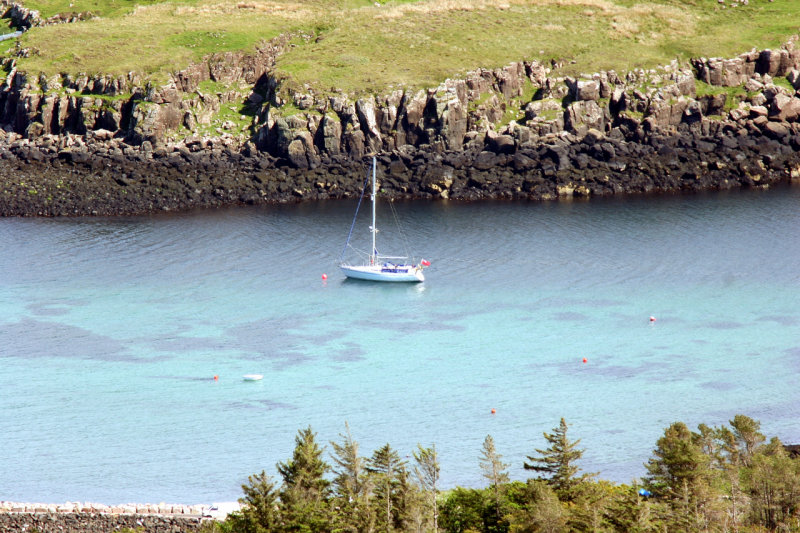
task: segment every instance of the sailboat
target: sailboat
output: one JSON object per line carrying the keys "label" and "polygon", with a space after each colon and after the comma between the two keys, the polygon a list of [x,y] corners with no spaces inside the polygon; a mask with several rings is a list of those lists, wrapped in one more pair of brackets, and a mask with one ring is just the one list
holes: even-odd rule
{"label": "sailboat", "polygon": [[419,264],[412,264],[407,256],[386,256],[378,253],[376,239],[378,231],[376,224],[376,157],[372,159],[372,183],[371,187],[372,217],[372,223],[370,229],[372,236],[372,245],[370,254],[364,254],[366,260],[361,264],[354,264],[344,261],[345,253],[350,246],[350,242],[361,202],[365,194],[367,185],[366,180],[356,211],[347,241],[341,256],[339,266],[343,273],[349,278],[373,281],[388,282],[424,282],[423,268],[431,265],[429,261],[423,259]]}

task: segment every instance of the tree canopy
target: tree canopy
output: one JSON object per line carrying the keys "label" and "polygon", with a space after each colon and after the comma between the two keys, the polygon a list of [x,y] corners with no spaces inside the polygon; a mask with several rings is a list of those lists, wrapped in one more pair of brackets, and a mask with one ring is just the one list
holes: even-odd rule
{"label": "tree canopy", "polygon": [[291,458],[276,465],[282,482],[279,487],[264,471],[250,476],[243,486],[242,509],[222,523],[206,524],[207,533],[336,532],[368,533],[397,532],[431,533],[616,532],[622,533],[691,532],[800,532],[800,460],[791,457],[779,439],[763,436],[758,422],[744,415],[738,415],[719,428],[701,423],[694,432],[683,421],[670,424],[656,442],[642,479],[627,485],[595,480],[595,474],[581,473],[577,464],[583,454],[578,441],[568,439],[565,419],[544,438],[549,445],[522,461],[522,466],[538,476],[524,481],[511,479],[491,436],[485,437],[475,468],[489,482],[485,488],[455,488],[441,492],[439,454],[434,445],[413,450],[413,471],[388,443],[375,450],[368,459],[362,456],[347,424],[338,442],[331,442],[330,465],[310,426],[298,432]]}

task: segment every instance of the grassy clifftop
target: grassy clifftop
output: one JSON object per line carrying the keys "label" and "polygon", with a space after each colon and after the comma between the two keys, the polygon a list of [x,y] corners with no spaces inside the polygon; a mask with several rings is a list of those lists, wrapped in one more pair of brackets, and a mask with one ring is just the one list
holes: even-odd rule
{"label": "grassy clifftop", "polygon": [[379,3],[372,0],[138,0],[22,0],[26,7],[39,10],[43,18],[59,13],[91,11],[97,17],[87,21],[33,28],[21,37],[20,47],[30,49],[30,56],[18,59],[18,68],[34,73],[125,73],[136,70],[158,81],[213,52],[253,49],[260,42],[290,31],[302,36],[277,62],[277,68],[297,85],[308,84],[321,93],[337,88],[349,93],[384,90],[389,87],[429,87],[478,67],[497,67],[519,59],[566,60],[568,68],[581,73],[605,68],[623,71],[637,67],[648,67],[696,56],[731,56],[755,47],[775,47],[800,30],[800,2],[792,0],[723,0],[562,0],[391,0]]}

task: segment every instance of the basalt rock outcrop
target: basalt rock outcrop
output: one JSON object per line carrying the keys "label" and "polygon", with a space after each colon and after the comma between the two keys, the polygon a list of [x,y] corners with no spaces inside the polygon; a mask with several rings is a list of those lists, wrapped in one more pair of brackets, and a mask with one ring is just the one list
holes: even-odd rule
{"label": "basalt rock outcrop", "polygon": [[26,7],[21,4],[8,0],[0,0],[0,17],[10,19],[12,26],[22,31],[29,29],[35,26],[42,26],[54,24],[70,23],[93,18],[94,15],[90,12],[67,12],[57,14],[43,20],[38,11]]}
{"label": "basalt rock outcrop", "polygon": [[[799,179],[800,173],[800,53],[791,42],[779,50],[752,51],[731,59],[699,58],[684,66],[673,63],[656,70],[612,71],[572,77],[561,76],[557,63],[517,62],[500,69],[482,69],[423,91],[397,90],[385,95],[321,95],[306,87],[288,91],[273,71],[274,62],[290,40],[287,35],[262,45],[254,55],[221,54],[174,74],[169,83],[155,88],[135,76],[31,76],[7,61],[7,77],[0,87],[0,215],[55,215],[135,213],[237,203],[251,204],[350,197],[359,192],[367,154],[379,154],[383,190],[396,197],[465,199],[504,198],[549,199],[766,186]],[[248,125],[244,130],[227,123],[208,131],[223,105],[238,111]],[[205,81],[212,81],[225,90],[203,91]]]}

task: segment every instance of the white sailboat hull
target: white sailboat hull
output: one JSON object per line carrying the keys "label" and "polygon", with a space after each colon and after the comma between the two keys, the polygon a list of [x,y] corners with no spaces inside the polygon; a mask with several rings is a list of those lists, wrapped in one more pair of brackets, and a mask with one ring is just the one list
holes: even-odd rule
{"label": "white sailboat hull", "polygon": [[[371,196],[372,210],[372,223],[369,229],[372,236],[372,244],[368,258],[362,265],[352,265],[343,260],[344,256],[344,250],[339,265],[343,273],[349,278],[372,281],[385,282],[424,282],[423,267],[431,265],[428,261],[422,260],[419,265],[407,264],[408,258],[403,256],[391,256],[379,254],[376,243],[376,236],[378,232],[376,225],[376,159],[373,155],[372,162],[372,192]],[[350,245],[350,237],[356,221],[355,216],[345,248]],[[362,200],[366,190],[366,182],[361,196]],[[356,208],[356,217],[359,212]]]}
{"label": "white sailboat hull", "polygon": [[421,267],[410,265],[395,265],[391,266],[381,265],[340,265],[340,268],[345,275],[350,278],[372,281],[397,282],[420,282],[424,281],[424,276]]}

